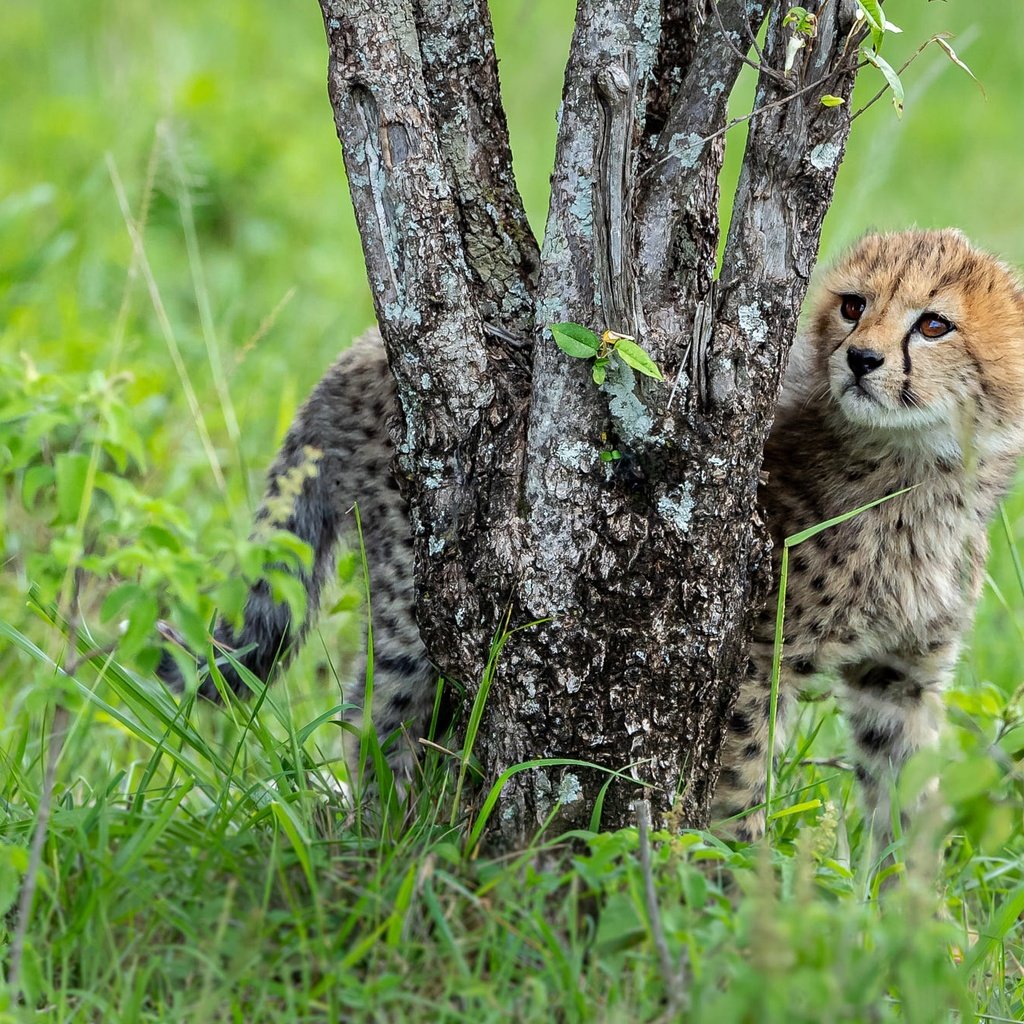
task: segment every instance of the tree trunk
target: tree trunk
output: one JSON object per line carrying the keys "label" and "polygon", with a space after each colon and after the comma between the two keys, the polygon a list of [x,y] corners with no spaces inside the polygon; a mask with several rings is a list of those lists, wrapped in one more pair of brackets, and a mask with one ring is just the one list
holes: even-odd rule
{"label": "tree trunk", "polygon": [[[320,0],[330,45],[329,88],[383,337],[405,415],[397,466],[413,511],[420,632],[440,670],[473,686],[502,627],[540,622],[516,633],[503,649],[477,749],[489,778],[533,758],[576,758],[623,772],[647,783],[656,818],[676,826],[706,824],[725,717],[745,655],[751,612],[766,595],[770,558],[755,498],[763,447],[849,128],[848,107],[823,107],[826,92],[848,99],[856,69],[854,2],[808,2],[818,26],[787,77],[781,73],[792,26],[783,25],[786,8],[743,0],[580,0],[566,73],[548,223],[539,255],[515,188],[486,0]],[[549,818],[557,830],[585,824],[608,776],[594,769],[550,766],[517,773],[505,787],[491,833],[495,843],[518,845]],[[757,96],[721,272],[715,284],[718,196],[729,92],[766,16],[768,25]],[[643,379],[615,361],[600,389],[584,363],[563,355],[544,328],[561,320],[635,336],[659,363],[667,382]],[[630,822],[637,784],[619,778],[604,795],[604,825]],[[599,457],[613,448],[623,455],[613,463]]]}

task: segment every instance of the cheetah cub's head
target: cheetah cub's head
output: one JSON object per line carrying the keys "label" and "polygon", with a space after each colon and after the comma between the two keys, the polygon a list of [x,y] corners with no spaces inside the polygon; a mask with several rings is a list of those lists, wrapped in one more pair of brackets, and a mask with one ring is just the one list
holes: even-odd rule
{"label": "cheetah cub's head", "polygon": [[928,439],[938,446],[962,445],[966,436],[974,444],[1006,450],[1024,448],[1024,292],[1017,277],[995,258],[974,248],[957,229],[866,236],[827,273],[811,311],[812,339],[820,371],[842,419],[857,430]]}

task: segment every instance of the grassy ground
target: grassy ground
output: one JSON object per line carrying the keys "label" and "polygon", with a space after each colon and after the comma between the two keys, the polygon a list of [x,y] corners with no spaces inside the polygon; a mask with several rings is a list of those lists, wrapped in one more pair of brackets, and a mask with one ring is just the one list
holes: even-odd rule
{"label": "grassy ground", "polygon": [[[922,865],[938,836],[947,837],[938,894],[919,868],[879,900],[877,866],[842,763],[843,733],[831,702],[808,705],[782,770],[771,843],[734,851],[703,835],[640,837],[636,831],[579,835],[571,856],[556,857],[543,834],[523,857],[494,861],[476,856],[471,815],[437,758],[415,806],[348,821],[339,800],[338,682],[358,636],[358,562],[343,563],[340,596],[316,643],[262,705],[221,712],[177,707],[149,682],[151,621],[169,607],[185,628],[200,633],[214,606],[238,606],[237,576],[265,562],[269,549],[242,541],[267,460],[298,402],[334,356],[372,317],[323,82],[325,55],[317,6],[261,0],[139,5],[117,0],[5,8],[0,52],[0,333],[0,508],[5,548],[0,594],[0,960],[9,979],[18,899],[49,774],[55,788],[19,970],[27,1006],[0,984],[0,1021],[640,1021],[664,1019],[753,1022],[1021,1020],[1024,1016],[1021,646],[1024,639],[1024,497],[1014,494],[994,530],[990,581],[950,705],[952,725],[938,762],[945,802],[898,851]],[[906,30],[887,50],[894,64],[943,28],[985,83],[988,99],[936,49],[907,72],[907,116],[897,123],[885,98],[858,120],[824,238],[827,254],[870,226],[956,224],[1015,264],[1024,263],[1018,102],[1024,12],[1013,5],[889,3],[886,10]],[[493,0],[513,141],[530,217],[540,230],[572,7],[563,0]],[[95,649],[67,651],[52,612],[79,593]],[[741,133],[729,150],[734,175]]]}

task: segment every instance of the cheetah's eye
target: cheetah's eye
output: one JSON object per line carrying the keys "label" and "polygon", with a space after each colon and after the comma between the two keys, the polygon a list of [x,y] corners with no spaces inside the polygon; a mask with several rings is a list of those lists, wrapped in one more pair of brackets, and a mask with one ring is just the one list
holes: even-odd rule
{"label": "cheetah's eye", "polygon": [[953,324],[945,318],[933,313],[925,313],[916,324],[917,329],[922,336],[929,339],[936,339],[945,335],[954,329]]}
{"label": "cheetah's eye", "polygon": [[866,301],[863,297],[853,294],[841,295],[840,314],[847,321],[855,323],[859,320],[866,306]]}

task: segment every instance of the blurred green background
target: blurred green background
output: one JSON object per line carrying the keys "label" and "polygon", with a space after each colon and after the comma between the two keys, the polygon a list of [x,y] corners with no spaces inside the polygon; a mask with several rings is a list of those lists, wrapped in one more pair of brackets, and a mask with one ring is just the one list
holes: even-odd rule
{"label": "blurred green background", "polygon": [[[131,401],[151,452],[147,489],[181,505],[197,529],[227,523],[244,532],[263,471],[297,404],[340,349],[373,318],[325,85],[326,50],[317,3],[279,0],[172,0],[150,5],[126,0],[50,0],[46,4],[4,3],[0,47],[0,336],[2,347],[51,372],[122,371],[132,374]],[[1024,188],[1021,184],[1020,92],[1024,67],[1024,4],[890,0],[885,11],[904,33],[887,37],[885,53],[896,67],[932,34],[945,31],[984,84],[987,96],[936,47],[929,47],[906,73],[906,115],[898,121],[886,96],[857,120],[825,232],[823,256],[870,228],[954,224],[1016,265],[1024,263]],[[542,230],[561,79],[573,14],[569,0],[491,0],[505,95],[521,188],[534,229]],[[121,178],[132,209],[138,211],[158,131],[160,143],[144,243],[155,283],[228,483],[223,496],[214,486],[182,384],[144,280],[129,288],[123,345],[114,344],[132,247],[113,184]],[[1019,619],[989,590],[965,673],[1010,689],[1018,684]],[[1022,604],[1005,540],[997,535],[992,571],[1007,604]],[[735,176],[743,137],[741,129],[731,134],[726,182]],[[861,104],[882,85],[879,74],[868,68],[857,93]],[[1018,536],[1024,503],[1016,497],[1008,510]],[[739,113],[752,88],[747,74],[734,100]],[[192,210],[195,244],[190,251],[189,223],[182,210]],[[227,386],[217,392],[219,367]]]}

